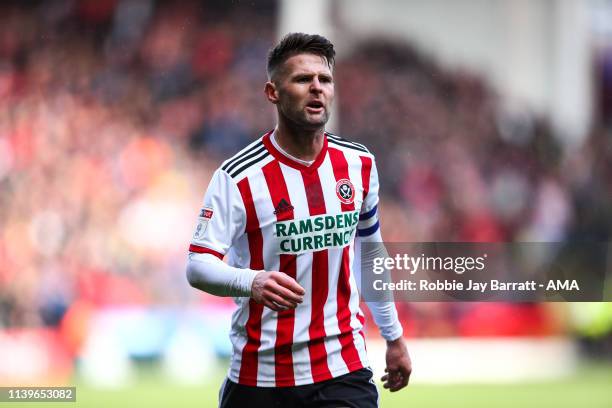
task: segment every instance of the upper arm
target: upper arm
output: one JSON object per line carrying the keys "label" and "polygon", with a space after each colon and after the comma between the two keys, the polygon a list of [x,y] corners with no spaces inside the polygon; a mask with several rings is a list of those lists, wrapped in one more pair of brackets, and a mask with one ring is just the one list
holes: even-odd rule
{"label": "upper arm", "polygon": [[375,233],[379,230],[378,208],[379,198],[379,185],[378,174],[375,160],[371,157],[362,157],[362,171],[364,187],[364,198],[359,217],[358,232],[358,237],[368,237]]}
{"label": "upper arm", "polygon": [[190,252],[203,253],[211,253],[221,258],[225,255],[238,237],[244,233],[246,221],[246,214],[240,193],[235,183],[227,173],[219,169],[214,174],[212,179],[204,196],[202,207],[200,211],[190,247]]}

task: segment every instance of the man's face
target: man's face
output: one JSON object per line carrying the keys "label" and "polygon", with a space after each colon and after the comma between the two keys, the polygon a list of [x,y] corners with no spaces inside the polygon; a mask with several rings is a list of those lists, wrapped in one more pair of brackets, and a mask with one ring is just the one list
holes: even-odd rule
{"label": "man's face", "polygon": [[266,91],[269,100],[277,105],[280,115],[287,119],[295,125],[307,129],[321,129],[329,119],[331,106],[334,95],[334,86],[332,73],[324,57],[312,54],[297,54],[287,59],[280,67],[272,80],[272,84],[268,83],[266,87]]}

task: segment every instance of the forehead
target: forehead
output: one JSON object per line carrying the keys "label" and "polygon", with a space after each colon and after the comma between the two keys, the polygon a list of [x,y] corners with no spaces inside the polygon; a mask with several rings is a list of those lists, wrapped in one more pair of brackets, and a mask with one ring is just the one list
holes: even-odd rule
{"label": "forehead", "polygon": [[307,53],[301,53],[289,57],[284,63],[283,71],[289,75],[300,73],[307,73],[326,74],[331,75],[331,71],[326,59],[323,57],[318,55]]}

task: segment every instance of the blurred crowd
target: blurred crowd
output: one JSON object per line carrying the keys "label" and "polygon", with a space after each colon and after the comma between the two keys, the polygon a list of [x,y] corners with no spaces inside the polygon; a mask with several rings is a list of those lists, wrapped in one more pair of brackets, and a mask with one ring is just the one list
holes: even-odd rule
{"label": "blurred crowd", "polygon": [[[339,106],[342,132],[369,146],[377,155],[382,188],[386,196],[381,206],[381,227],[386,241],[407,242],[610,242],[612,228],[612,116],[605,112],[612,90],[609,66],[602,66],[602,74],[595,81],[601,89],[601,112],[582,146],[577,147],[555,134],[547,120],[524,108],[504,106],[502,100],[482,78],[470,72],[444,67],[405,43],[379,38],[363,43],[338,65],[336,80],[342,100]],[[548,308],[541,304],[448,303],[444,304],[414,303],[399,305],[402,318],[410,333],[418,335],[538,335],[563,332],[568,329],[556,307]],[[608,328],[612,319],[608,314],[606,318]]]}
{"label": "blurred crowd", "polygon": [[92,305],[96,307],[115,304],[183,303],[201,298],[186,284],[184,269],[187,249],[202,196],[213,171],[223,157],[234,152],[272,125],[274,114],[260,99],[265,76],[266,51],[274,39],[273,4],[228,10],[224,1],[204,5],[197,2],[163,3],[136,0],[132,1],[43,2],[0,6],[0,327],[58,325],[71,305]]}
{"label": "blurred crowd", "polygon": [[560,137],[556,138],[546,120],[525,109],[503,109],[501,100],[483,79],[469,72],[447,69],[424,56],[406,44],[378,39],[362,45],[339,64],[337,80],[342,100],[339,106],[343,132],[368,145],[382,160],[378,160],[384,191],[395,199],[385,207],[385,219],[390,219],[384,230],[389,241],[461,241],[504,242],[508,241],[545,242],[571,239],[609,241],[612,224],[612,203],[610,193],[612,182],[612,135],[609,127],[596,126],[580,148],[567,148]]}
{"label": "blurred crowd", "polygon": [[[0,327],[58,326],[81,310],[119,304],[149,304],[224,303],[228,300],[198,294],[186,284],[184,274],[185,257],[199,203],[211,175],[221,160],[273,126],[275,113],[262,96],[267,50],[275,40],[275,2],[271,0],[236,8],[226,1],[157,3],[150,0],[100,1],[6,3],[0,6]],[[497,96],[483,79],[468,72],[447,70],[405,44],[377,39],[359,46],[337,64],[339,135],[367,144],[376,155],[382,187],[381,208],[383,233],[387,241],[512,241],[609,240],[612,220],[612,148],[610,127],[595,126],[583,145],[569,149],[554,135],[546,120],[524,110],[502,110]],[[541,305],[417,304],[400,306],[410,335],[479,335],[487,323],[507,321],[509,325],[496,334],[546,334],[559,329]]]}

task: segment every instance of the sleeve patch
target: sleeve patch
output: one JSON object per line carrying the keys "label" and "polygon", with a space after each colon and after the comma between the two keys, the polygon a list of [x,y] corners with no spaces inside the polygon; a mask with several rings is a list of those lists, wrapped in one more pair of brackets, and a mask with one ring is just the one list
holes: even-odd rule
{"label": "sleeve patch", "polygon": [[204,218],[209,220],[212,218],[213,214],[213,209],[210,207],[203,207],[200,213],[199,217]]}
{"label": "sleeve patch", "polygon": [[205,233],[209,222],[213,215],[213,209],[210,207],[203,207],[199,214],[198,221],[195,232],[193,237],[195,240],[199,240],[203,239]]}

